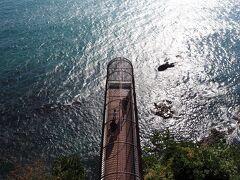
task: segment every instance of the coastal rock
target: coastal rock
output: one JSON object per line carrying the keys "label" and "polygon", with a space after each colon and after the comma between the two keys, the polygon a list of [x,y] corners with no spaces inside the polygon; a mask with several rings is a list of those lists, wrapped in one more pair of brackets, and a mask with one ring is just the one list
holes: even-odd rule
{"label": "coastal rock", "polygon": [[232,133],[228,138],[227,141],[228,139],[228,144],[234,145],[235,146],[240,147],[240,131],[239,127],[240,129],[239,125]]}
{"label": "coastal rock", "polygon": [[229,144],[239,147],[240,147],[240,108],[238,108],[233,115],[232,118],[237,121],[237,123],[236,128],[232,128],[230,132],[229,133],[228,140],[227,138],[228,144]]}
{"label": "coastal rock", "polygon": [[154,107],[152,111],[153,111],[154,114],[159,116],[165,119],[167,119],[173,117],[174,111],[172,108],[173,108],[172,101],[168,100],[163,100],[163,101],[158,103],[154,103]]}
{"label": "coastal rock", "polygon": [[163,64],[158,67],[158,71],[163,71],[169,68],[171,68],[175,66],[175,65],[176,64],[167,62]]}
{"label": "coastal rock", "polygon": [[234,114],[232,118],[237,121],[238,124],[240,124],[240,107]]}
{"label": "coastal rock", "polygon": [[200,144],[207,145],[211,145],[222,142],[226,142],[226,133],[224,131],[220,131],[214,128],[212,129],[211,130],[209,136],[203,138],[200,142]]}
{"label": "coastal rock", "polygon": [[178,58],[182,58],[182,56],[181,55],[177,55],[174,57]]}

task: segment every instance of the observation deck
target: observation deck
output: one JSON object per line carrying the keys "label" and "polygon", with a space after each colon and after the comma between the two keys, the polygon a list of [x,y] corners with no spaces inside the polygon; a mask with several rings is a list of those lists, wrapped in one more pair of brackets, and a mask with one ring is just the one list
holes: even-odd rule
{"label": "observation deck", "polygon": [[142,180],[141,153],[139,134],[139,130],[138,121],[136,101],[134,78],[133,71],[133,67],[130,61],[124,58],[115,58],[109,62],[107,69],[107,75],[105,97],[104,111],[102,135],[101,154],[101,180]]}

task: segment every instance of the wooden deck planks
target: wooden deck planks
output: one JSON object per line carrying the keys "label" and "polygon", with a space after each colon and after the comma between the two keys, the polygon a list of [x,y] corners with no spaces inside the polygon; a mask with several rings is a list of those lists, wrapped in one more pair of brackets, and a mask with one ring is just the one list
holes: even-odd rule
{"label": "wooden deck planks", "polygon": [[[108,99],[107,120],[105,126],[106,130],[106,140],[104,146],[105,152],[104,173],[105,177],[104,180],[114,180],[112,179],[121,180],[127,180],[134,179],[135,170],[134,163],[134,150],[133,133],[133,129],[135,125],[133,118],[133,107],[132,98],[131,93],[132,95],[131,89],[109,89]],[[112,133],[110,129],[110,124],[115,117],[116,119],[117,129]],[[114,108],[117,111],[114,114]]]}

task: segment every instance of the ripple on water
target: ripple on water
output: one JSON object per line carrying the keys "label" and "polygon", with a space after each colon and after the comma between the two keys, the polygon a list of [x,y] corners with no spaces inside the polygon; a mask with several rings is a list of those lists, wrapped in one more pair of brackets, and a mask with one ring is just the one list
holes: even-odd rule
{"label": "ripple on water", "polygon": [[[107,62],[116,56],[124,56],[132,61],[134,68],[141,134],[143,142],[153,128],[168,128],[180,136],[187,138],[197,138],[206,135],[211,127],[227,128],[237,123],[232,118],[232,114],[236,111],[239,104],[240,94],[239,78],[240,66],[240,45],[239,0],[220,1],[166,0],[156,1],[152,0],[128,1],[119,0],[111,1],[89,0],[84,1],[68,0],[38,2],[25,0],[20,2],[10,1],[0,1],[0,23],[4,25],[0,30],[0,113],[1,117],[0,128],[0,154],[7,158],[17,159],[24,162],[40,158],[51,159],[62,154],[79,153],[84,157],[97,157],[99,150]],[[177,110],[177,118],[166,120],[154,116],[151,111],[153,103],[165,99],[171,100]],[[166,60],[175,63],[175,67],[162,72],[157,72],[157,67]]]}

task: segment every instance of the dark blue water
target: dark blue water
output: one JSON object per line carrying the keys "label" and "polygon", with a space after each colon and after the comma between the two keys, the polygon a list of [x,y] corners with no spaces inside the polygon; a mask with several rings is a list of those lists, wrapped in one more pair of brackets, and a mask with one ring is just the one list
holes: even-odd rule
{"label": "dark blue water", "polygon": [[[199,138],[207,134],[212,127],[224,130],[236,126],[236,121],[231,117],[240,107],[240,0],[221,1],[217,0],[206,1],[148,0],[132,1],[120,0],[109,1],[89,0],[73,0],[63,1],[47,0],[43,1],[29,0],[14,1],[10,0],[1,0],[0,5],[0,154],[1,158],[25,163],[40,159],[51,160],[60,155],[78,153],[90,163],[97,160],[101,135],[101,129],[106,70],[107,63],[114,57],[123,56],[131,60],[134,66],[138,107],[142,140],[147,136],[151,129],[168,127],[172,131],[186,138]],[[154,115],[151,111],[154,103],[166,99],[172,100],[177,114],[173,119],[165,120]],[[167,58],[176,63],[175,67],[163,72],[158,72],[157,67]]]}

